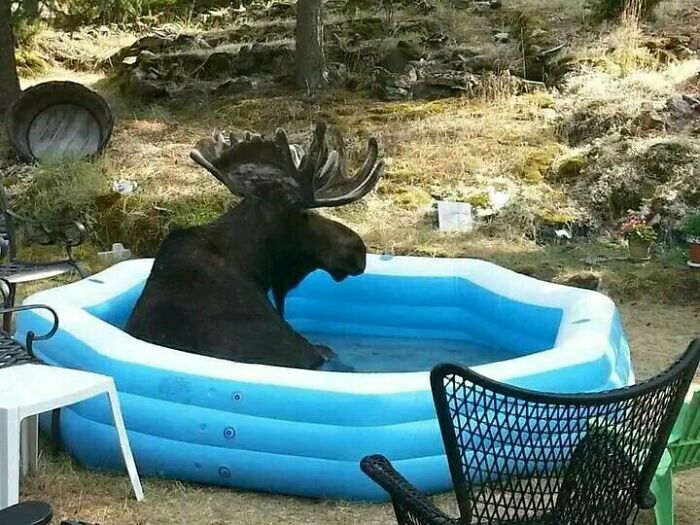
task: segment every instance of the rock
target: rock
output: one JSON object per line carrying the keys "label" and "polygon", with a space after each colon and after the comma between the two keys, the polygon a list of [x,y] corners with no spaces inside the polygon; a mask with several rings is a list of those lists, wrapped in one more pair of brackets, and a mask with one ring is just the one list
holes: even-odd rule
{"label": "rock", "polygon": [[139,68],[135,68],[130,74],[128,88],[132,95],[148,100],[158,98],[166,97],[170,94],[167,89],[161,84],[153,81],[154,73],[151,71],[145,71]]}
{"label": "rock", "polygon": [[400,100],[421,99],[430,100],[462,94],[472,94],[480,82],[480,78],[468,72],[447,69],[443,69],[439,63],[421,60],[410,63],[400,75],[385,73],[380,80],[384,98],[388,100]]}
{"label": "rock", "polygon": [[634,124],[638,131],[647,131],[663,129],[665,126],[665,118],[655,110],[650,109],[644,111],[634,120]]}
{"label": "rock", "polygon": [[433,33],[423,39],[423,43],[437,47],[448,45],[448,44],[454,40],[447,34],[440,32],[436,32],[438,33]]}
{"label": "rock", "polygon": [[511,193],[505,190],[498,190],[493,186],[489,185],[484,191],[473,194],[466,199],[474,207],[477,218],[484,218],[494,216],[510,202],[511,198]]}
{"label": "rock", "polygon": [[693,59],[696,55],[694,51],[690,49],[686,46],[679,46],[674,49],[674,53],[675,57],[679,60],[688,60]]}
{"label": "rock", "polygon": [[418,80],[418,71],[414,66],[408,65],[402,75],[395,78],[394,82],[394,86],[405,89],[409,90],[413,88]]}
{"label": "rock", "polygon": [[349,79],[349,74],[347,66],[343,63],[339,62],[327,62],[328,77],[331,82],[337,84],[343,85],[347,83]]}
{"label": "rock", "polygon": [[402,101],[407,100],[411,98],[411,92],[407,89],[390,86],[385,86],[383,89],[383,96],[384,100],[391,101]]}
{"label": "rock", "polygon": [[130,180],[122,179],[123,180],[113,181],[111,187],[113,192],[118,194],[122,196],[129,196],[135,193],[138,187],[138,183]]}
{"label": "rock", "polygon": [[241,76],[233,79],[229,79],[217,85],[213,92],[218,94],[226,92],[227,93],[249,91],[256,87],[256,82],[245,76]]}
{"label": "rock", "polygon": [[585,264],[589,266],[597,266],[609,260],[609,258],[605,256],[597,255],[589,255],[579,260]]}
{"label": "rock", "polygon": [[556,110],[552,108],[545,108],[541,110],[541,114],[545,122],[551,122],[555,121],[558,117],[558,114]]}
{"label": "rock", "polygon": [[408,64],[413,61],[420,60],[423,54],[416,44],[405,41],[399,41],[396,47],[388,52],[378,63],[379,66],[393,73],[402,73]]}
{"label": "rock", "polygon": [[693,106],[693,98],[686,95],[681,96],[675,95],[667,100],[665,108],[667,112],[671,113],[674,118],[682,118],[694,115]]}
{"label": "rock", "polygon": [[496,42],[503,43],[507,43],[510,39],[510,34],[506,32],[499,32],[494,35],[494,40],[495,38]]}
{"label": "rock", "polygon": [[481,73],[495,70],[494,58],[490,56],[482,54],[469,57],[461,57],[467,70],[471,71],[473,73]]}
{"label": "rock", "polygon": [[700,94],[696,96],[693,96],[685,94],[683,95],[682,96],[684,100],[684,101],[688,103],[693,111],[697,112],[700,107]]}
{"label": "rock", "polygon": [[582,272],[570,276],[554,279],[557,284],[596,291],[600,289],[601,281],[599,276],[591,272]]}
{"label": "rock", "polygon": [[233,56],[226,52],[214,52],[207,57],[201,69],[206,70],[208,76],[226,75],[231,73]]}
{"label": "rock", "polygon": [[142,38],[135,43],[132,47],[141,50],[148,50],[154,52],[161,52],[166,46],[170,44],[171,39],[167,37],[154,34],[152,35],[148,35]]}
{"label": "rock", "polygon": [[144,64],[154,63],[157,59],[158,55],[152,52],[147,50],[144,50],[139,53],[138,59],[140,63],[146,63]]}

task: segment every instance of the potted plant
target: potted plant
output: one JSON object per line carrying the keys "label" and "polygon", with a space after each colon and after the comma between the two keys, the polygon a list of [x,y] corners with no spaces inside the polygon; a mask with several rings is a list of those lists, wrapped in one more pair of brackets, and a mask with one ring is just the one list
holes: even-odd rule
{"label": "potted plant", "polygon": [[700,268],[700,213],[688,217],[685,221],[682,229],[689,247],[689,258],[688,265],[696,268]]}
{"label": "potted plant", "polygon": [[635,260],[648,260],[651,245],[656,238],[656,233],[654,229],[646,223],[646,222],[640,215],[632,215],[621,225],[621,232],[623,236],[628,242],[630,259]]}

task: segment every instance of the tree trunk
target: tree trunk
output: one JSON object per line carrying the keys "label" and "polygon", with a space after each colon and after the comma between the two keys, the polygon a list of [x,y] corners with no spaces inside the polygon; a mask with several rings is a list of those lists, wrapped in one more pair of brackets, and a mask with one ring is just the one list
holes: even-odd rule
{"label": "tree trunk", "polygon": [[14,41],[11,24],[11,17],[10,0],[0,0],[0,118],[2,118],[6,109],[20,94],[20,87],[17,75],[15,59],[15,50]]}
{"label": "tree trunk", "polygon": [[296,82],[299,87],[311,90],[324,86],[328,82],[323,47],[322,0],[297,0],[297,13],[295,34],[296,42]]}

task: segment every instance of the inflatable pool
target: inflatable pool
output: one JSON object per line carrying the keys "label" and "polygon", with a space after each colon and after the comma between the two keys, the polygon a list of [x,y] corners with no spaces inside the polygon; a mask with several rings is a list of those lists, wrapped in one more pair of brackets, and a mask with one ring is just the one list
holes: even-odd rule
{"label": "inflatable pool", "polygon": [[[370,453],[383,453],[419,488],[428,492],[447,491],[451,484],[429,388],[429,368],[440,361],[459,361],[490,377],[528,388],[554,392],[596,391],[628,385],[634,381],[627,344],[615,304],[602,294],[542,282],[482,261],[370,256],[366,273],[338,284],[322,272],[313,273],[287,300],[289,322],[315,342],[330,344],[353,372],[312,371],[229,362],[159,347],[135,339],[121,331],[150,271],[152,260],[125,261],[82,281],[39,293],[24,302],[51,304],[60,316],[60,329],[54,338],[36,345],[38,355],[50,363],[112,375],[116,381],[133,451],[141,474],[310,497],[379,500],[387,495],[360,472],[359,459]],[[99,469],[120,469],[120,460],[106,402],[96,399],[61,411],[61,437],[74,456],[86,466]],[[18,316],[18,335],[44,329],[51,321],[39,310]]]}

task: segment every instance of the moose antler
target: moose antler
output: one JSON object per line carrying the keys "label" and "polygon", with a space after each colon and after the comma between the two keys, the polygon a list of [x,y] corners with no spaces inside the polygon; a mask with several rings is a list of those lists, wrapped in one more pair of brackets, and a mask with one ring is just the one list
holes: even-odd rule
{"label": "moose antler", "polygon": [[378,144],[376,138],[370,138],[366,155],[361,169],[353,176],[346,176],[346,160],[342,136],[335,130],[337,149],[330,150],[326,141],[327,124],[319,120],[315,129],[312,143],[307,153],[302,157],[303,150],[298,145],[290,145],[285,131],[281,128],[276,131],[274,140],[264,139],[258,135],[247,134],[243,140],[233,142],[221,134],[214,135],[211,139],[199,142],[191,153],[191,157],[215,176],[237,196],[270,199],[282,199],[295,206],[306,208],[341,206],[358,200],[374,188],[383,171],[383,162],[378,160]]}

